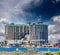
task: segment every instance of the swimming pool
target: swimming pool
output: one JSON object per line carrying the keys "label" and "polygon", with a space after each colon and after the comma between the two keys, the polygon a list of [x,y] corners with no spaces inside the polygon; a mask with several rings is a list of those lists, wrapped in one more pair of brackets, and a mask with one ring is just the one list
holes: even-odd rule
{"label": "swimming pool", "polygon": [[[17,50],[16,51],[17,48],[0,48],[0,51],[11,52],[16,52]],[[19,51],[27,51],[29,49],[25,48],[18,48],[18,52]]]}
{"label": "swimming pool", "polygon": [[[60,48],[32,48],[32,51],[36,51],[35,50],[39,52],[46,52],[50,51],[51,52],[55,52],[60,51]],[[17,48],[6,48],[0,47],[0,51],[11,52],[16,52],[16,50]],[[18,52],[19,51],[28,51],[30,49],[28,48],[18,48]]]}
{"label": "swimming pool", "polygon": [[60,51],[60,48],[37,48],[37,51],[40,52],[46,52],[50,51],[51,52],[55,52]]}

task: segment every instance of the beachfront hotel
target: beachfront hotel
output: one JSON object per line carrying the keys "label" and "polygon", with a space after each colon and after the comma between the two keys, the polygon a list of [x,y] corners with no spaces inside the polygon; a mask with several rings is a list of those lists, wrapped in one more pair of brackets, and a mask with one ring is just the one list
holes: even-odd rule
{"label": "beachfront hotel", "polygon": [[37,23],[33,23],[25,24],[13,24],[15,23],[7,24],[5,27],[6,40],[21,40],[22,38],[26,38],[26,36],[29,35],[27,38],[29,37],[30,44],[31,43],[33,43],[40,44],[38,43],[43,44],[48,43],[48,25],[45,24],[39,20]]}
{"label": "beachfront hotel", "polygon": [[18,24],[10,23],[12,24],[7,24],[5,27],[6,40],[19,40],[25,37],[25,35],[29,34],[29,25],[26,25],[22,24],[23,25]]}
{"label": "beachfront hotel", "polygon": [[42,23],[44,22],[41,21],[39,19],[37,23],[32,23],[30,26],[30,40],[38,43],[40,42],[42,44],[48,43],[48,25]]}

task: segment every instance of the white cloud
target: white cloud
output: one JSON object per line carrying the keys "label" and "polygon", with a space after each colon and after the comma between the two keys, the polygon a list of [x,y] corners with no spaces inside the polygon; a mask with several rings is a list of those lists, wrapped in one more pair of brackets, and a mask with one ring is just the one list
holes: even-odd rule
{"label": "white cloud", "polygon": [[60,16],[55,16],[52,18],[54,23],[58,24],[59,23],[60,25]]}
{"label": "white cloud", "polygon": [[53,4],[56,4],[60,2],[60,0],[51,0]]}
{"label": "white cloud", "polygon": [[4,36],[0,36],[0,42],[5,41],[5,37]]}
{"label": "white cloud", "polygon": [[53,26],[52,24],[48,26],[48,31],[49,29],[48,33],[49,31],[49,40],[53,39],[58,40],[60,37],[60,16],[55,16],[51,19],[53,19],[53,24],[54,22]]}
{"label": "white cloud", "polygon": [[5,18],[0,18],[0,36],[4,36],[5,34],[5,25],[9,23],[9,19]]}
{"label": "white cloud", "polygon": [[48,31],[49,33],[47,34],[52,34],[56,32],[55,25],[49,25],[48,27]]}
{"label": "white cloud", "polygon": [[9,19],[5,18],[0,18],[0,23],[3,24],[7,24],[9,21]]}
{"label": "white cloud", "polygon": [[5,24],[0,24],[0,36],[4,36],[5,34],[5,26],[4,28]]}
{"label": "white cloud", "polygon": [[43,2],[43,0],[35,0],[34,2],[34,6],[40,6]]}
{"label": "white cloud", "polygon": [[[0,18],[3,17],[8,19],[10,19],[10,22],[12,19],[14,22],[15,20],[27,20],[24,18],[23,17],[25,17],[25,16],[32,16],[36,14],[31,14],[31,13],[27,12],[24,11],[24,9],[28,9],[29,10],[29,8],[33,7],[33,5],[35,6],[39,6],[40,4],[42,4],[43,0],[0,0]],[[31,2],[34,4],[31,4]],[[17,17],[16,19],[15,17]],[[22,18],[21,17],[22,17]],[[23,19],[22,18],[23,18]]]}

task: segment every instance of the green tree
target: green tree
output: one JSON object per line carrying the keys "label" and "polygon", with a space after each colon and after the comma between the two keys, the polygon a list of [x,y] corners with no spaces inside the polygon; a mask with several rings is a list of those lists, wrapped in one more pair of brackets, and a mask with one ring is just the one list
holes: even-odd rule
{"label": "green tree", "polygon": [[60,51],[58,51],[56,55],[60,55]]}

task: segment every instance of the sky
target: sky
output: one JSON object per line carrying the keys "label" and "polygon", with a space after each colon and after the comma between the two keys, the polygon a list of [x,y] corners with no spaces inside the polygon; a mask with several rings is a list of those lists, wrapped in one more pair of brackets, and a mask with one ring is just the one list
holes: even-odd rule
{"label": "sky", "polygon": [[41,16],[41,20],[47,24],[48,24],[48,33],[49,35],[48,36],[50,41],[52,39],[50,38],[55,39],[59,39],[60,35],[60,28],[59,30],[60,26],[60,0],[0,0],[0,36],[3,36],[5,32],[5,28],[4,30],[6,24],[14,22],[15,23],[20,24],[24,24],[30,22],[36,22],[39,18],[39,16]]}

